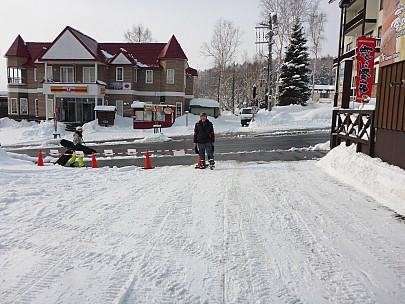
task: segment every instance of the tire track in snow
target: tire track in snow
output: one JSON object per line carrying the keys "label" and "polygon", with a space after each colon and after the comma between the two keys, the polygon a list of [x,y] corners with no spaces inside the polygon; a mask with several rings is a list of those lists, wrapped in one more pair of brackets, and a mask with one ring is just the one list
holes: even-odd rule
{"label": "tire track in snow", "polygon": [[[130,279],[121,290],[121,295],[117,298],[116,303],[148,303],[148,295],[153,291],[156,301],[172,303],[174,302],[187,303],[202,303],[200,295],[193,295],[190,291],[187,283],[183,279],[179,280],[186,271],[185,266],[181,263],[187,255],[214,263],[220,259],[205,251],[200,247],[196,247],[194,240],[188,241],[187,229],[183,226],[191,225],[190,209],[192,200],[186,196],[183,190],[177,189],[178,185],[176,188],[165,189],[166,197],[160,197],[158,201],[163,201],[159,205],[151,223],[145,235],[145,248],[142,255],[137,262],[135,269]],[[195,180],[189,181],[182,177],[178,182],[181,185],[186,185],[191,188],[197,187]],[[170,255],[166,255],[166,251],[170,251]]]}
{"label": "tire track in snow", "polygon": [[[397,245],[399,244],[389,244],[386,239],[378,233],[371,222],[364,216],[361,218],[357,212],[349,212],[351,206],[345,202],[350,202],[358,208],[362,208],[362,205],[358,207],[361,202],[357,201],[353,201],[351,197],[341,196],[342,203],[336,203],[336,193],[331,193],[330,189],[323,187],[319,180],[313,180],[313,187],[317,190],[310,192],[302,186],[299,191],[306,193],[306,197],[313,198],[313,201],[324,214],[328,215],[328,219],[335,227],[339,227],[344,232],[352,237],[351,241],[362,245],[371,255],[375,257],[376,261],[384,265],[388,270],[393,272],[397,278],[397,290],[401,290],[405,296],[405,265],[400,262],[405,260],[405,248]],[[325,203],[319,204],[319,196],[314,196],[321,193]],[[340,189],[347,189],[347,185],[339,183]],[[402,226],[392,220],[391,224],[401,228]],[[297,172],[298,177],[302,175],[302,172]],[[390,225],[390,220],[384,225]],[[336,181],[330,182],[335,183]]]}
{"label": "tire track in snow", "polygon": [[[338,303],[355,303],[359,301],[362,303],[375,303],[369,292],[361,282],[355,277],[354,277],[349,269],[343,269],[341,265],[340,254],[332,247],[323,243],[319,233],[319,225],[314,222],[299,209],[302,204],[312,204],[314,200],[310,200],[298,190],[289,188],[289,180],[286,175],[280,175],[278,181],[280,185],[288,185],[284,188],[272,187],[271,194],[267,188],[264,195],[272,196],[276,195],[280,204],[280,208],[278,208],[279,215],[287,224],[281,233],[284,233],[285,237],[292,240],[298,245],[297,249],[301,251],[317,275],[320,280],[325,282],[324,286],[329,292],[328,296],[325,295],[329,300]],[[309,177],[302,175],[294,180],[298,183],[312,177],[311,173]],[[296,167],[289,164],[289,170],[293,171],[298,174]],[[322,192],[319,197],[322,201]],[[310,210],[307,205],[305,210]]]}
{"label": "tire track in snow", "polygon": [[[243,187],[243,180],[232,177],[228,178],[233,181],[227,190],[228,195],[225,210],[226,215],[225,228],[226,245],[225,254],[225,261],[226,265],[225,269],[226,283],[225,289],[226,295],[223,301],[225,303],[245,303],[249,302],[258,303],[272,303],[281,301],[284,303],[306,303],[297,296],[292,288],[284,282],[277,270],[277,262],[273,259],[267,261],[268,251],[265,240],[263,237],[263,230],[258,230],[262,227],[256,224],[260,223],[257,205],[257,197],[256,188]],[[244,177],[244,180],[251,180],[258,181],[263,176],[246,176],[246,172],[242,171],[239,175]],[[229,295],[238,295],[231,299]],[[239,190],[244,188],[244,192]],[[232,289],[228,293],[227,289]]]}

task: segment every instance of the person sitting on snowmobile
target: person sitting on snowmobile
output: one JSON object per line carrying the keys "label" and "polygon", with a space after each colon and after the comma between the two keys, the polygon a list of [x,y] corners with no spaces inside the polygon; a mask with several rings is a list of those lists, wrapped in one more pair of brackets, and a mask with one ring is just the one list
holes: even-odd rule
{"label": "person sitting on snowmobile", "polygon": [[215,165],[214,158],[214,147],[215,137],[213,125],[207,118],[207,114],[203,111],[200,115],[200,120],[195,124],[194,133],[194,147],[195,151],[199,153],[201,163],[200,168],[203,169],[206,167],[205,158],[205,153],[207,153],[211,168]]}
{"label": "person sitting on snowmobile", "polygon": [[[77,126],[75,131],[73,135],[73,143],[75,146],[83,144],[83,128],[79,126]],[[75,162],[77,157],[76,154],[76,152],[74,151],[70,160],[69,161],[70,166],[73,167],[75,166]],[[81,153],[78,158],[78,166],[80,167],[84,167],[83,156]]]}

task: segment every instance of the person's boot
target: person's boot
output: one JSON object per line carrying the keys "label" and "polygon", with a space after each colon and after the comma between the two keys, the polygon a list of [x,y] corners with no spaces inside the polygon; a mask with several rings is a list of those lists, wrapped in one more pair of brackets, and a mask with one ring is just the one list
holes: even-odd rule
{"label": "person's boot", "polygon": [[206,168],[206,164],[205,161],[201,161],[200,169],[205,169]]}

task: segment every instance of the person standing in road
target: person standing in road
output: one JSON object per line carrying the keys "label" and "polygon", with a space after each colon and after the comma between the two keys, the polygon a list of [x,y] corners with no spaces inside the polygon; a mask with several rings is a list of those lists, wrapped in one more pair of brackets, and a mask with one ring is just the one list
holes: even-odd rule
{"label": "person standing in road", "polygon": [[[73,143],[75,146],[84,144],[83,143],[83,128],[79,126],[75,128],[77,129],[73,135]],[[73,152],[71,159],[70,158],[69,163],[71,167],[75,167],[75,163],[77,156],[76,157],[76,152]],[[83,159],[83,155],[79,155],[78,160],[78,165],[79,167],[83,167],[84,165]]]}
{"label": "person standing in road", "polygon": [[215,163],[214,160],[214,147],[215,137],[213,125],[207,118],[207,114],[203,111],[200,115],[200,120],[195,124],[194,133],[194,149],[199,153],[201,164],[200,168],[203,169],[206,167],[205,158],[205,154],[207,154],[210,165],[213,167]]}

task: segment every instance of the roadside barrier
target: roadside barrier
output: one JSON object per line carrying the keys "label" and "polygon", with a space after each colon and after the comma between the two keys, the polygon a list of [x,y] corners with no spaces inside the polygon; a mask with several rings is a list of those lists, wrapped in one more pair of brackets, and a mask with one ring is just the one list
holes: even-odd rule
{"label": "roadside barrier", "polygon": [[40,166],[44,166],[43,158],[42,156],[42,152],[40,149],[39,151],[37,165]]}
{"label": "roadside barrier", "polygon": [[[150,158],[150,153],[156,154],[159,153],[170,153],[174,156],[186,156],[188,151],[194,151],[194,149],[170,149],[138,151],[135,149],[129,149],[125,152],[115,152],[111,149],[106,149],[102,152],[95,153],[89,154],[85,154],[81,151],[76,151],[76,156],[91,156],[92,168],[99,168],[96,159],[96,155],[99,156],[111,157],[123,155],[124,156],[140,156],[145,155],[145,165],[142,169],[153,169]],[[48,153],[39,149],[38,160],[38,166],[44,166],[42,155],[44,154],[56,157],[59,157],[63,155],[71,156],[75,154],[71,153],[60,153],[58,149],[50,149]],[[198,167],[200,167],[200,159],[198,159]]]}
{"label": "roadside barrier", "polygon": [[[176,149],[154,150],[138,151],[135,149],[129,149],[128,148],[126,152],[115,152],[111,149],[108,149],[101,152],[94,153],[94,155],[99,156],[108,156],[113,157],[117,155],[132,156],[137,156],[149,154],[154,153],[172,153],[174,157],[175,156],[185,156],[187,151],[194,151],[194,149]],[[49,152],[45,152],[39,151],[43,154],[54,156],[68,155],[72,155],[74,154],[69,154],[61,153],[56,149],[50,149]],[[83,153],[80,155],[87,156],[92,156],[92,154],[83,154]],[[80,153],[79,150],[78,153]]]}
{"label": "roadside barrier", "polygon": [[199,155],[198,158],[198,162],[196,167],[194,168],[199,169],[201,168],[201,160]]}
{"label": "roadside barrier", "polygon": [[93,151],[92,156],[92,168],[98,168],[98,165],[96,161],[95,154]]}
{"label": "roadside barrier", "polygon": [[147,149],[146,152],[145,165],[143,169],[151,169],[153,168],[151,164],[150,157]]}

